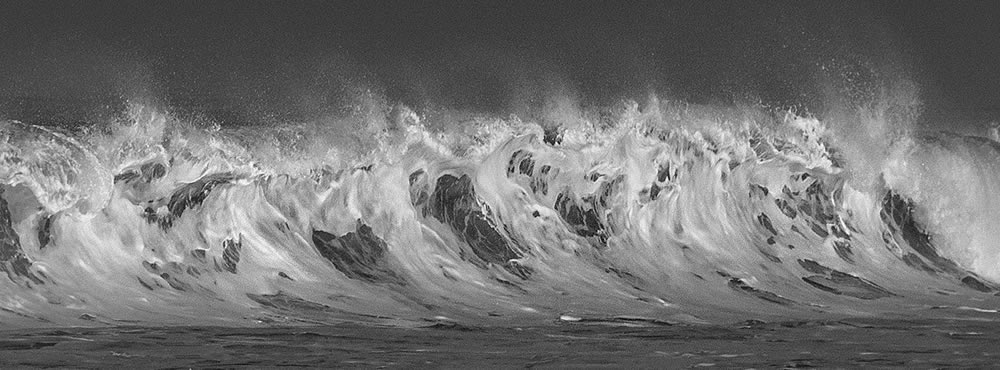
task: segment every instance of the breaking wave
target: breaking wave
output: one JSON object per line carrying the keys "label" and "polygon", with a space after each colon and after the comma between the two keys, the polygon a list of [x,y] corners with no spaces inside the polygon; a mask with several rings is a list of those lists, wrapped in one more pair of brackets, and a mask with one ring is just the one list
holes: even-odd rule
{"label": "breaking wave", "polygon": [[860,137],[855,127],[758,107],[722,108],[653,101],[643,105],[628,102],[598,114],[577,114],[557,128],[509,117],[420,115],[401,105],[368,113],[338,124],[224,127],[133,103],[125,121],[78,128],[0,122],[0,297],[0,322],[11,326],[125,324],[283,325],[352,322],[407,326],[446,321],[470,325],[518,325],[559,320],[616,323],[710,323],[736,320],[856,315],[935,316],[991,311],[1000,282],[1000,236],[994,223],[1000,214],[1000,144],[987,139],[946,134],[915,134],[885,126]]}

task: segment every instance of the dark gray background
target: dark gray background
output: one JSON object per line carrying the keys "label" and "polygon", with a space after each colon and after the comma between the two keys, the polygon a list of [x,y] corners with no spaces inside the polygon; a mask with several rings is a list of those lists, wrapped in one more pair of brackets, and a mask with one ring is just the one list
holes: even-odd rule
{"label": "dark gray background", "polygon": [[605,106],[627,98],[643,102],[649,95],[701,104],[759,103],[823,116],[836,106],[868,105],[909,82],[920,88],[923,127],[939,129],[984,125],[1000,113],[1000,36],[1000,12],[993,1],[762,2],[712,1],[685,2],[475,1],[162,1],[103,2],[7,1],[0,6],[0,113],[8,118],[31,119],[93,120],[120,110],[126,100],[145,101],[180,111],[199,112],[225,124],[305,119],[353,110],[360,96],[374,96],[422,110],[446,109],[532,116],[553,96],[570,96],[584,106]]}

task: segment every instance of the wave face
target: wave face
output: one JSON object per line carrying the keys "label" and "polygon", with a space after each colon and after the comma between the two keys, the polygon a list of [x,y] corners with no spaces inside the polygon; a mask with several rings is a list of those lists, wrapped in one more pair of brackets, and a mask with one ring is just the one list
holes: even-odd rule
{"label": "wave face", "polygon": [[0,321],[11,326],[163,324],[245,325],[355,322],[405,326],[441,321],[480,325],[521,325],[554,321],[719,323],[739,320],[857,316],[946,317],[994,312],[1000,280],[996,190],[1000,187],[1000,145],[989,140],[946,134],[896,137],[878,147],[834,131],[815,118],[742,109],[679,108],[655,102],[645,109],[629,104],[616,115],[553,129],[518,120],[474,117],[440,130],[402,106],[364,126],[364,142],[313,125],[225,128],[196,124],[141,106],[133,106],[128,122],[77,130],[3,122],[0,139]]}

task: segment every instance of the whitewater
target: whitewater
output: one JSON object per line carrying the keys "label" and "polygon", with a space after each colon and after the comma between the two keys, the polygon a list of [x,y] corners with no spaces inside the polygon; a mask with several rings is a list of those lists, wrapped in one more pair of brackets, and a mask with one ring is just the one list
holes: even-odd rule
{"label": "whitewater", "polygon": [[809,115],[752,106],[722,108],[653,100],[642,105],[627,101],[600,114],[574,113],[558,127],[510,116],[421,114],[400,105],[366,109],[333,127],[314,123],[225,127],[205,119],[133,102],[120,120],[81,126],[27,124],[11,120],[0,123],[0,322],[4,327],[159,325],[255,326],[354,323],[415,328],[433,323],[495,326],[540,325],[559,321],[619,324],[695,324],[845,317],[944,318],[997,313],[1000,276],[1000,233],[992,224],[1000,211],[1000,144],[985,138],[899,129],[870,114],[867,122],[838,126]]}

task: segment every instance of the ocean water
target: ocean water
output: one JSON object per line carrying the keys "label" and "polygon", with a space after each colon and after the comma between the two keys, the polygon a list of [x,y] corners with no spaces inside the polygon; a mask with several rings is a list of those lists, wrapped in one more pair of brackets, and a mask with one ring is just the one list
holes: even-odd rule
{"label": "ocean water", "polygon": [[513,116],[419,113],[403,105],[371,100],[341,121],[221,126],[209,119],[131,101],[118,118],[85,124],[0,122],[0,315],[4,366],[149,366],[180,367],[280,366],[469,366],[489,364],[527,366],[860,366],[984,366],[990,364],[1000,302],[1000,236],[992,223],[998,211],[1000,144],[988,138],[916,130],[883,111],[858,109],[849,120],[830,120],[757,106],[707,106],[652,99],[641,104],[629,100],[599,111],[562,111],[562,126],[545,125]]}
{"label": "ocean water", "polygon": [[876,367],[940,368],[945,367],[984,368],[995,367],[997,325],[965,320],[905,320],[851,319],[832,321],[807,321],[772,324],[751,321],[723,326],[675,326],[649,325],[609,326],[605,324],[561,324],[527,327],[474,327],[450,325],[433,325],[419,329],[342,325],[301,328],[176,327],[80,328],[7,332],[0,344],[0,365],[10,368],[25,367],[111,368],[127,366],[149,368],[236,368],[240,367],[379,368],[690,368],[711,367],[734,368],[843,368]]}
{"label": "ocean water", "polygon": [[994,367],[1000,330],[1000,142],[994,13],[979,4],[896,2],[615,3],[262,1],[235,2],[0,2],[0,368],[43,367],[97,368],[372,367],[427,368],[531,367],[754,368],[795,367]]}

